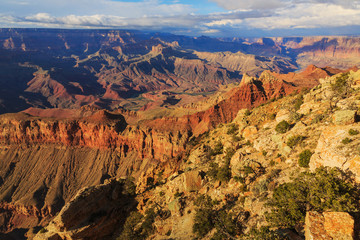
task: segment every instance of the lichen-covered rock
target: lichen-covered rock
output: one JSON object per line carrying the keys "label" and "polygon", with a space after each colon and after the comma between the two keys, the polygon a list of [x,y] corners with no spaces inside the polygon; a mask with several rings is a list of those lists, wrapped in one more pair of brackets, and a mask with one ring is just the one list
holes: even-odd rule
{"label": "lichen-covered rock", "polygon": [[338,110],[340,111],[336,111],[333,116],[333,122],[338,125],[342,125],[351,124],[355,122],[356,111],[354,110]]}
{"label": "lichen-covered rock", "polygon": [[285,142],[283,141],[282,136],[277,134],[278,135],[272,135],[271,138],[273,141],[277,146],[282,155],[286,156],[290,154],[292,149],[288,146],[287,146]]}
{"label": "lichen-covered rock", "polygon": [[360,131],[360,126],[353,126],[330,126],[324,129],[321,134],[315,151],[310,160],[309,166],[312,171],[321,166],[336,167],[344,170],[348,170],[352,171],[355,175],[355,180],[360,182],[360,159],[356,151],[356,147],[359,143],[359,139],[356,137],[352,138],[351,142],[347,144],[342,143],[343,140],[347,138],[351,138],[348,133],[350,129],[352,129]]}
{"label": "lichen-covered rock", "polygon": [[305,220],[305,236],[306,240],[327,240],[331,239],[342,240],[352,240],[356,239],[354,235],[354,231],[355,223],[354,219],[349,213],[343,212],[326,212],[322,213],[316,212],[307,212]]}

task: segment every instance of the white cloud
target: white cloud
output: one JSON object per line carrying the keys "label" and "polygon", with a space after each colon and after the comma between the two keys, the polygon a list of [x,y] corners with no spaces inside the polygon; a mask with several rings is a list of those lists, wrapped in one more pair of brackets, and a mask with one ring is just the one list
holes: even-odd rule
{"label": "white cloud", "polygon": [[242,9],[271,9],[281,7],[283,4],[281,0],[254,0],[250,1],[246,0],[210,0],[214,2],[215,2],[220,6],[224,8],[229,10]]}
{"label": "white cloud", "polygon": [[229,10],[242,9],[271,9],[282,8],[290,5],[307,3],[314,4],[320,3],[327,4],[331,4],[338,5],[346,7],[354,7],[360,3],[360,0],[251,0],[253,1],[245,0],[209,0],[216,3],[220,6],[224,8]]}
{"label": "white cloud", "polygon": [[[192,34],[196,35],[205,34],[220,34],[225,31],[234,33],[243,30],[251,31],[253,29],[264,31],[280,29],[308,29],[338,27],[360,25],[360,0],[265,0],[255,0],[251,1],[239,0],[211,0],[228,9],[238,9],[220,13],[211,13],[203,15],[194,14],[195,9],[177,0],[171,1],[165,4],[160,0],[145,0],[141,2],[122,2],[107,0],[37,0],[31,1],[23,0],[16,3],[12,0],[0,0],[0,27],[42,27],[65,28],[119,28],[170,31],[174,33]],[[359,34],[359,32],[348,32],[354,34]]]}
{"label": "white cloud", "polygon": [[11,0],[0,0],[0,13],[5,13],[18,16],[25,16],[34,15],[38,13],[47,13],[51,15],[60,17],[61,16],[75,15],[79,16],[92,15],[110,15],[135,18],[137,17],[158,15],[167,16],[171,15],[188,14],[196,10],[189,5],[177,3],[165,4],[158,0],[145,0],[138,2],[127,2],[107,0],[44,0],[22,1],[20,5],[17,1]]}

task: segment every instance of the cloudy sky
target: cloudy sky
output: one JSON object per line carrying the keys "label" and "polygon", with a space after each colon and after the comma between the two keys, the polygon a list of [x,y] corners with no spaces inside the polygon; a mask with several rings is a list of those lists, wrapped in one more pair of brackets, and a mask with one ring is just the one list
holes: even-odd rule
{"label": "cloudy sky", "polygon": [[235,37],[284,36],[317,35],[360,35],[360,0],[228,0],[0,0],[0,27],[37,27],[60,28],[98,28],[133,29],[168,32],[177,34],[197,36],[201,35]]}

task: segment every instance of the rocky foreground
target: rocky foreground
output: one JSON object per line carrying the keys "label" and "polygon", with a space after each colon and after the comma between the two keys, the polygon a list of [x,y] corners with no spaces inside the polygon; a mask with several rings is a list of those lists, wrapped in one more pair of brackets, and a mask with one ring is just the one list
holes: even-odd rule
{"label": "rocky foreground", "polygon": [[[0,184],[1,199],[0,216],[2,237],[17,239],[21,235],[31,239],[263,239],[339,239],[357,239],[359,218],[357,213],[360,209],[357,185],[360,181],[359,162],[359,137],[360,71],[339,72],[310,67],[301,76],[314,76],[314,71],[325,74],[310,81],[306,85],[315,87],[307,91],[290,75],[282,76],[265,72],[259,79],[246,76],[238,87],[234,88],[228,97],[209,110],[178,118],[166,118],[146,121],[139,125],[129,124],[127,120],[132,118],[131,114],[102,111],[92,108],[83,108],[81,112],[62,112],[67,118],[36,117],[25,113],[1,115]],[[168,125],[174,126],[165,132],[160,129],[165,126],[166,120]],[[245,99],[251,103],[244,106],[237,103]],[[327,189],[325,196],[321,189]]]}

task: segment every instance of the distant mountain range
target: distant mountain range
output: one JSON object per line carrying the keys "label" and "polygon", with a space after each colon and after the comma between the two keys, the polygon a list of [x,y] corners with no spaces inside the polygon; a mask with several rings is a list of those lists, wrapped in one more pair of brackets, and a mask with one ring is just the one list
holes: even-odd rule
{"label": "distant mountain range", "polygon": [[92,105],[109,109],[127,108],[137,110],[154,100],[141,94],[168,91],[175,92],[178,100],[170,101],[175,106],[186,95],[196,95],[213,92],[223,85],[240,82],[243,75],[258,76],[265,70],[280,73],[286,73],[302,69],[311,63],[321,67],[349,68],[360,64],[360,37],[312,37],[247,39],[243,38],[225,39],[180,36],[163,33],[152,33],[136,31],[110,30],[74,30],[52,29],[0,29],[0,113],[21,111],[30,107],[51,108],[79,108],[84,105]]}

